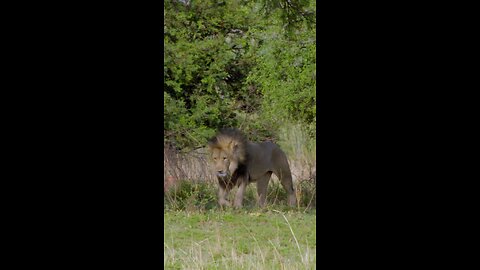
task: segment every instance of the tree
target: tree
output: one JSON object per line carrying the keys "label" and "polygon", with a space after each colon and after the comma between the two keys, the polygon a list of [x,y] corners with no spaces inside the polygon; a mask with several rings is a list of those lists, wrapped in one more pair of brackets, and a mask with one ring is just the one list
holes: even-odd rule
{"label": "tree", "polygon": [[164,7],[164,134],[165,142],[181,148],[199,147],[205,145],[207,139],[220,127],[237,126],[247,131],[252,131],[253,139],[262,139],[274,136],[280,121],[294,121],[311,127],[315,122],[315,51],[316,47],[314,21],[310,20],[309,14],[315,11],[315,2],[302,0],[260,0],[256,1],[234,0],[222,2],[211,0],[195,0],[189,1],[167,0]]}

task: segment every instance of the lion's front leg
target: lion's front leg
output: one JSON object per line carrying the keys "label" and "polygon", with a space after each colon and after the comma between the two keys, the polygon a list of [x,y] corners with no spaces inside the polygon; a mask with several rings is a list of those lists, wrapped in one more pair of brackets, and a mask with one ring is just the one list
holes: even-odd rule
{"label": "lion's front leg", "polygon": [[230,206],[233,204],[227,200],[228,192],[229,192],[228,188],[224,187],[223,188],[220,184],[218,194],[219,201],[218,202],[220,206]]}
{"label": "lion's front leg", "polygon": [[238,179],[239,183],[237,192],[236,193],[234,203],[234,207],[239,208],[241,208],[243,203],[243,199],[247,184],[248,184],[248,182],[245,177],[239,177]]}

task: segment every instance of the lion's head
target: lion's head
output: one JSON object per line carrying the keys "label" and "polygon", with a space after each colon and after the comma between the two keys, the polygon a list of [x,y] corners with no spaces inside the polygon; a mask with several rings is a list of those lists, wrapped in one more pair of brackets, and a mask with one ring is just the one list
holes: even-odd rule
{"label": "lion's head", "polygon": [[225,129],[221,129],[216,136],[209,140],[208,144],[211,156],[217,176],[223,178],[232,173],[238,168],[239,164],[243,164],[246,159],[246,145],[247,141],[244,135],[239,130],[232,128]]}

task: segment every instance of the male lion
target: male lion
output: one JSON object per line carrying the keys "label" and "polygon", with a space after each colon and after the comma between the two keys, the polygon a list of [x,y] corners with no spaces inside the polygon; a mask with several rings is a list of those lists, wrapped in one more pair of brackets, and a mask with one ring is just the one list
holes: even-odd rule
{"label": "male lion", "polygon": [[232,128],[221,129],[217,135],[209,140],[208,144],[212,159],[219,183],[219,191],[218,193],[220,206],[231,206],[231,204],[226,198],[230,190],[236,185],[238,189],[235,196],[234,207],[242,207],[242,203],[246,186],[251,182],[257,182],[257,189],[259,197],[258,203],[262,208],[265,204],[268,184],[272,173],[277,176],[288,195],[288,202],[290,206],[296,206],[296,198],[293,186],[291,173],[286,155],[277,145],[271,142],[267,142],[257,143],[249,142],[239,130]]}

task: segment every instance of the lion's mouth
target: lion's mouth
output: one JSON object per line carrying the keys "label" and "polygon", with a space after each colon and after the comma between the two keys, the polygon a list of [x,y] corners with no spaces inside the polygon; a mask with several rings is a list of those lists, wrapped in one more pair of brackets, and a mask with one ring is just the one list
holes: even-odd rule
{"label": "lion's mouth", "polygon": [[217,173],[217,176],[222,177],[226,177],[227,175],[227,173],[225,172],[221,172],[223,173]]}

